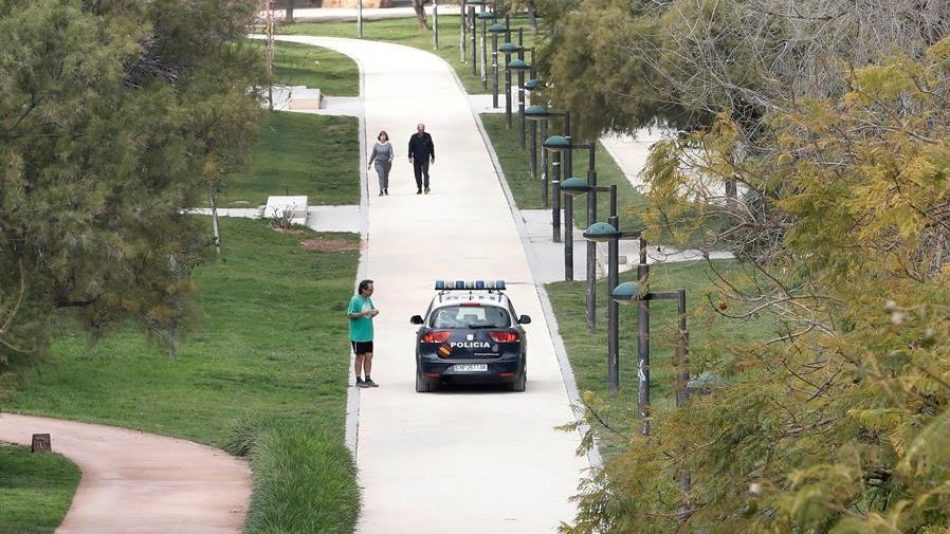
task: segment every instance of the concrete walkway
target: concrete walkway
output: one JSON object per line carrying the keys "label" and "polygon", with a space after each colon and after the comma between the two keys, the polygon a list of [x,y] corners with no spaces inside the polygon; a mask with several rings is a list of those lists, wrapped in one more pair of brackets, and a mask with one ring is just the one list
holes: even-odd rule
{"label": "concrete walkway", "polygon": [[56,532],[60,534],[165,534],[175,532],[212,534],[241,532],[248,506],[251,487],[250,472],[246,463],[220,450],[186,441],[106,426],[2,413],[0,417],[0,441],[29,445],[33,433],[50,433],[53,450],[76,462],[82,473],[82,479],[66,518]]}
{"label": "concrete walkway", "polygon": [[[367,275],[376,281],[374,300],[381,312],[376,321],[376,350],[373,377],[382,387],[361,391],[357,449],[360,483],[363,487],[363,512],[357,529],[361,532],[551,532],[575,514],[569,498],[576,493],[579,476],[588,463],[574,454],[580,436],[553,429],[574,419],[547,322],[515,221],[469,103],[451,68],[435,55],[399,45],[346,39],[294,36],[280,39],[327,47],[354,57],[361,66],[367,139],[370,143],[380,130],[387,129],[398,153],[391,175],[390,196],[376,197],[375,175],[370,175],[368,246],[365,257]],[[518,314],[528,314],[535,320],[529,327],[529,385],[526,394],[482,389],[422,394],[414,393],[414,330],[408,317],[423,313],[433,292],[434,279],[507,279]],[[436,145],[436,163],[432,168],[432,194],[417,195],[405,147],[418,122],[424,122]]]}

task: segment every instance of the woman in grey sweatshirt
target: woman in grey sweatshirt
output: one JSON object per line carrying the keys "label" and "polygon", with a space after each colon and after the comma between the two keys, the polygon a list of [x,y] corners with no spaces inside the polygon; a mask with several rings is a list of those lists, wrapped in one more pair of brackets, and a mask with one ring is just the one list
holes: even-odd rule
{"label": "woman in grey sweatshirt", "polygon": [[373,147],[369,159],[369,167],[375,162],[375,167],[379,180],[379,196],[388,195],[388,187],[389,175],[394,157],[394,152],[390,143],[388,135],[386,131],[381,131],[377,137],[377,141]]}

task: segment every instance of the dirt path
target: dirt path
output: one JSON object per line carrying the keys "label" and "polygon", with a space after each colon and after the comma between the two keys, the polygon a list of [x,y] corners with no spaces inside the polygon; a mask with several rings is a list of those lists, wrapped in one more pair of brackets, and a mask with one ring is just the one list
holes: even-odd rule
{"label": "dirt path", "polygon": [[107,426],[1,413],[0,418],[0,440],[29,446],[33,433],[50,433],[53,449],[76,463],[82,471],[82,479],[67,516],[57,532],[62,534],[215,533],[236,533],[241,531],[249,503],[251,485],[249,465],[220,450],[187,441]]}

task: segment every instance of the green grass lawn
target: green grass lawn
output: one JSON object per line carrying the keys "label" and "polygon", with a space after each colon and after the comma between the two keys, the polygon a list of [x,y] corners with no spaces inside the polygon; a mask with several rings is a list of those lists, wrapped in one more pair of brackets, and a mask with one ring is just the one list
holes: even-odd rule
{"label": "green grass lawn", "polygon": [[[446,60],[458,73],[467,91],[473,94],[491,92],[491,83],[489,79],[488,89],[483,88],[480,75],[472,75],[470,39],[466,46],[469,63],[463,63],[460,57],[459,40],[460,16],[439,16],[439,50],[434,49],[431,16],[429,19],[430,31],[418,31],[415,18],[393,19],[370,21],[364,21],[363,31],[364,39],[382,41],[404,45],[432,52]],[[352,22],[326,22],[324,23],[299,23],[281,26],[279,30],[283,34],[324,36],[357,38],[356,24]],[[533,39],[526,19],[518,18],[511,21],[511,28],[516,31],[522,27],[525,47],[532,47]],[[489,33],[489,66],[491,61],[491,38]],[[518,41],[515,36],[512,41]],[[501,37],[498,42],[504,42]]]}
{"label": "green grass lawn", "polygon": [[[540,178],[531,178],[529,170],[529,148],[519,148],[519,127],[517,115],[513,117],[513,127],[508,130],[504,114],[481,114],[483,123],[498,157],[514,199],[520,209],[543,209]],[[595,166],[597,173],[597,184],[601,186],[618,185],[618,213],[623,229],[637,229],[643,226],[637,214],[639,208],[645,205],[646,199],[631,186],[619,167],[599,142],[595,158]],[[574,150],[573,174],[586,180],[588,164],[588,151],[583,149]],[[575,217],[579,217],[577,225],[583,229],[582,223],[586,223],[586,197],[579,196],[574,199],[575,209]],[[598,219],[605,221],[609,212],[609,194],[604,192],[597,195]],[[539,136],[539,151],[538,160],[540,166],[540,140]],[[530,133],[528,133],[526,145],[530,143]],[[549,202],[554,193],[549,191]]]}
{"label": "green grass lawn", "polygon": [[266,112],[259,137],[247,170],[227,177],[227,187],[221,195],[220,203],[221,207],[254,207],[265,204],[269,195],[307,195],[309,205],[342,205],[359,203],[360,164],[358,120],[354,117],[325,116],[287,112]]}
{"label": "green grass lawn", "polygon": [[71,462],[57,453],[33,454],[27,447],[0,445],[0,534],[31,534],[52,533],[61,522],[67,511],[80,478],[80,470]]}
{"label": "green grass lawn", "polygon": [[[613,398],[607,392],[607,314],[606,281],[600,281],[597,286],[597,328],[591,335],[586,332],[585,281],[551,283],[546,286],[564,343],[580,390],[593,392],[607,403],[609,423],[624,433],[635,432],[638,424],[635,419],[637,402],[637,306],[620,306],[619,320],[620,342],[620,392]],[[733,341],[762,339],[777,331],[777,325],[763,317],[748,322],[724,318],[713,311],[708,300],[709,295],[716,295],[713,272],[705,260],[651,265],[651,292],[664,292],[685,289],[687,293],[687,324],[690,345],[691,377],[702,364],[703,356],[711,341]],[[655,417],[674,407],[674,356],[678,335],[677,305],[675,300],[651,301],[651,400]],[[627,442],[623,436],[597,428],[601,439],[601,451],[609,455]],[[715,270],[725,273],[735,273],[739,268],[735,260],[713,260]],[[620,282],[636,280],[636,269],[621,274]],[[628,258],[635,263],[638,258]]]}
{"label": "green grass lawn", "polygon": [[[355,62],[346,55],[324,48],[294,43],[286,43],[277,41],[275,45],[274,70],[275,82],[284,85],[303,86],[320,89],[323,95],[336,96],[359,96],[359,70]],[[250,40],[253,46],[260,49],[260,53],[264,55],[265,45],[264,40]]]}
{"label": "green grass lawn", "polygon": [[[148,344],[140,332],[132,329],[117,332],[92,346],[68,313],[60,315],[50,356],[33,368],[21,371],[16,392],[4,401],[4,409],[133,428],[224,447],[232,444],[236,436],[252,443],[264,438],[272,445],[256,452],[277,457],[261,458],[261,465],[280,466],[296,461],[285,453],[297,443],[307,451],[333,451],[333,458],[347,459],[330,465],[316,458],[314,468],[333,468],[329,471],[307,471],[307,464],[289,468],[298,476],[339,490],[332,496],[341,509],[323,509],[307,515],[316,502],[315,495],[304,493],[295,501],[282,496],[280,506],[299,504],[301,519],[324,514],[328,520],[315,529],[285,530],[299,532],[351,532],[358,509],[358,490],[343,440],[348,364],[347,324],[343,313],[351,295],[359,254],[359,236],[352,234],[318,234],[305,229],[279,234],[266,221],[223,219],[222,224],[224,259],[197,269],[198,300],[204,315],[185,338],[178,359],[170,360],[160,348]],[[280,515],[281,508],[263,507],[257,489],[277,474],[260,469],[255,455],[255,502],[250,513],[258,524],[270,524],[259,516]],[[258,421],[249,432],[246,421]]]}

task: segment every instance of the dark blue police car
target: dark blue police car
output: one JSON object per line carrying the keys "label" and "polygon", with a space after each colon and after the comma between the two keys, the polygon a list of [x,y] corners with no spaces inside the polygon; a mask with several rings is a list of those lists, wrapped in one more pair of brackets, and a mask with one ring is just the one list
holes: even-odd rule
{"label": "dark blue police car", "polygon": [[526,315],[518,316],[506,294],[504,281],[436,281],[436,292],[424,316],[414,315],[410,322],[419,326],[416,342],[416,392],[428,392],[445,383],[507,383],[513,391],[525,391],[527,381],[526,350],[527,342],[523,326],[532,320]]}

